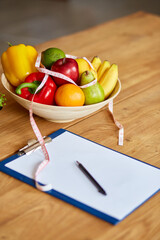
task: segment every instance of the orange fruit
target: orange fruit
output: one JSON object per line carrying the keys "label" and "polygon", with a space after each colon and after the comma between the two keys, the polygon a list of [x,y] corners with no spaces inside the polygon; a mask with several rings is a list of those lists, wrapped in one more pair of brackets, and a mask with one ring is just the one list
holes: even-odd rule
{"label": "orange fruit", "polygon": [[70,83],[68,84],[64,84],[60,86],[57,90],[55,94],[55,101],[58,106],[82,106],[84,105],[85,97],[83,92],[80,87]]}

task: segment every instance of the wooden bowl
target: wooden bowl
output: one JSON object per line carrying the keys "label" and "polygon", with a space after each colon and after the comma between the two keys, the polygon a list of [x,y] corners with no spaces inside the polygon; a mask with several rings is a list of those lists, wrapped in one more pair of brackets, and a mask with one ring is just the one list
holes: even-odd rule
{"label": "wooden bowl", "polygon": [[[121,89],[121,83],[119,78],[115,88],[109,98],[99,103],[94,104],[75,107],[66,107],[50,105],[46,105],[38,103],[33,102],[33,113],[49,121],[60,123],[69,122],[83,117],[95,112],[96,111],[100,109],[106,105],[118,95]],[[2,74],[1,79],[2,83],[4,87],[13,98],[13,99],[21,105],[28,110],[29,110],[30,105],[31,101],[22,98],[15,94],[13,86],[9,83],[4,74]]]}

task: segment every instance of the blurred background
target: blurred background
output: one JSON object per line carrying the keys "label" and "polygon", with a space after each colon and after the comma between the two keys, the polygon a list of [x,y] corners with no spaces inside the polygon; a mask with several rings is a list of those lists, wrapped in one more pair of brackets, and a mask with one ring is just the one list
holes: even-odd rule
{"label": "blurred background", "polygon": [[131,14],[138,11],[144,11],[159,15],[160,13],[160,0],[29,0],[25,1],[21,0],[0,0],[0,54],[6,50],[8,41],[14,44],[22,43],[26,44],[35,45],[61,36],[70,34],[99,24],[103,22]]}

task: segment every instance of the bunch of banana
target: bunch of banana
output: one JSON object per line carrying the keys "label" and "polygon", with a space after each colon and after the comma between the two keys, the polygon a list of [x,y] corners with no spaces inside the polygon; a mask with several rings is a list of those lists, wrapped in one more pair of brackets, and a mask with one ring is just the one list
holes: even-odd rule
{"label": "bunch of banana", "polygon": [[91,62],[94,68],[96,69],[97,73],[97,79],[101,86],[103,87],[105,95],[105,99],[109,96],[115,87],[118,79],[118,66],[116,64],[112,64],[112,66],[109,61],[105,60],[102,63],[100,58],[96,56],[96,57],[93,58]]}

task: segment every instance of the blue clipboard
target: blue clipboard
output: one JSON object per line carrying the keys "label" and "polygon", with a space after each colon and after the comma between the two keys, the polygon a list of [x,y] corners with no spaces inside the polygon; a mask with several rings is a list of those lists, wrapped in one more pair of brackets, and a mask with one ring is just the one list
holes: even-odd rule
{"label": "blue clipboard", "polygon": [[[52,143],[46,144],[51,160],[51,164],[48,168],[44,169],[39,181],[44,184],[46,180],[53,183],[53,189],[45,193],[52,195],[87,212],[112,224],[116,224],[125,218],[160,190],[160,172],[158,168],[126,155],[106,147],[63,129],[60,129],[48,136],[52,138]],[[35,182],[33,178],[33,174],[38,163],[43,160],[43,155],[40,148],[29,155],[20,156],[16,154],[0,162],[0,170],[5,173],[13,177],[34,187],[35,187]],[[78,169],[75,162],[77,160],[84,164],[89,171],[107,191],[107,196],[102,196]]]}

